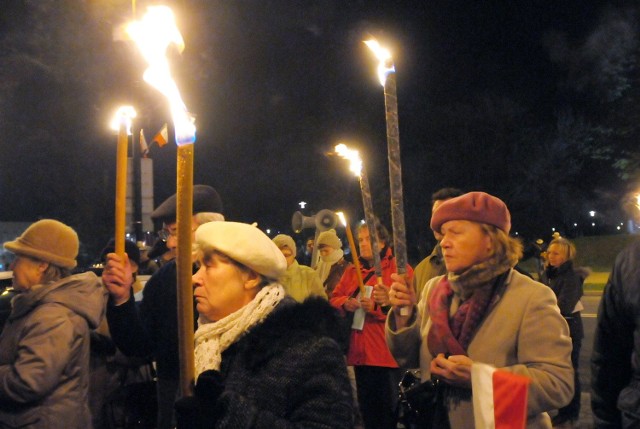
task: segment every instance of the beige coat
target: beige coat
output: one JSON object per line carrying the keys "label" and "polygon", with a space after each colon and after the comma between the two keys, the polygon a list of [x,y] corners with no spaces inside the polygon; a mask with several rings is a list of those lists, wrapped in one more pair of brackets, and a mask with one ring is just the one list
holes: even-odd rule
{"label": "beige coat", "polygon": [[[482,323],[468,348],[468,356],[475,362],[482,362],[504,370],[529,377],[531,381],[528,393],[528,428],[551,428],[551,420],[546,412],[566,405],[573,395],[573,370],[570,358],[572,345],[567,324],[559,312],[553,292],[547,287],[511,269],[504,293]],[[439,276],[428,282],[417,305],[418,313],[410,325],[396,332],[394,316],[387,319],[386,338],[392,353],[401,367],[410,368],[420,367],[423,381],[430,378],[429,365],[433,357],[427,346],[426,337],[431,326],[426,301],[432,289],[443,276]],[[471,401],[461,401],[459,405],[448,410],[452,429],[474,427],[473,405]]]}

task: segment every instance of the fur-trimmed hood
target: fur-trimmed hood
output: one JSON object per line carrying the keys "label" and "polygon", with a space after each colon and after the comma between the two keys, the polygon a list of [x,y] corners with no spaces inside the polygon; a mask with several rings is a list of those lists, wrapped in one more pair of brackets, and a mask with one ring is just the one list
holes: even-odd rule
{"label": "fur-trimmed hood", "polygon": [[[282,353],[282,349],[297,341],[311,337],[327,337],[333,339],[345,353],[348,347],[349,339],[349,332],[346,321],[325,299],[318,297],[310,297],[302,303],[298,303],[290,297],[286,297],[262,323],[252,328],[237,344],[239,353],[250,357],[246,363],[250,368],[254,368],[274,356]],[[252,354],[251,350],[260,352]]]}

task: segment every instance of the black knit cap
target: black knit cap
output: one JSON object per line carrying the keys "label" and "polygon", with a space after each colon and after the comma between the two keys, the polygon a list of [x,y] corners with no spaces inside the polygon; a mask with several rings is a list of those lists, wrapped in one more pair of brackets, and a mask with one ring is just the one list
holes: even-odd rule
{"label": "black knit cap", "polygon": [[[223,208],[222,201],[218,193],[213,187],[206,185],[194,185],[193,190],[193,214],[205,212],[222,213]],[[171,222],[176,220],[177,214],[177,199],[176,194],[174,194],[157,207],[151,214],[151,218],[155,221]]]}
{"label": "black knit cap", "polygon": [[[137,245],[131,241],[125,239],[125,252],[128,256],[130,260],[134,262],[138,265],[140,265],[140,251]],[[105,262],[107,254],[115,252],[115,241],[112,237],[101,252],[100,259],[101,262]]]}

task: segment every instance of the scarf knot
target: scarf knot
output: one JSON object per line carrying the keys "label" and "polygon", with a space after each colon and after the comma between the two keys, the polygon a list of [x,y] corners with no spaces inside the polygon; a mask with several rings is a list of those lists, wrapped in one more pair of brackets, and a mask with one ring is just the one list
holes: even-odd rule
{"label": "scarf knot", "polygon": [[[504,285],[504,280],[510,268],[508,261],[501,261],[495,257],[475,265],[459,275],[450,273],[446,276],[435,286],[428,304],[429,316],[433,322],[427,337],[429,349],[434,356],[440,353],[466,355],[470,343],[489,310],[498,298],[498,289]],[[461,303],[451,316],[451,306],[454,301]]]}
{"label": "scarf knot", "polygon": [[223,354],[226,349],[248,332],[250,328],[262,322],[285,296],[284,288],[279,283],[271,283],[261,289],[251,302],[227,316],[215,322],[210,322],[201,317],[198,322],[198,328],[194,336],[195,344],[194,356],[195,360],[196,379],[203,372],[211,369],[219,371]]}

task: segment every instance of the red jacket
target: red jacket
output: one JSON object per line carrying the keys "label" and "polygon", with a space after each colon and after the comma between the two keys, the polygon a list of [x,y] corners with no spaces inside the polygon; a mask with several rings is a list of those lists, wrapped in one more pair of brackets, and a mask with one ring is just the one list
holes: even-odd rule
{"label": "red jacket", "polygon": [[[350,344],[347,359],[347,365],[358,365],[388,367],[398,367],[388,348],[385,338],[385,324],[387,316],[377,304],[373,311],[366,313],[363,330],[351,330]],[[346,314],[343,305],[353,294],[359,286],[354,265],[350,264],[347,268],[333,292],[330,301],[331,305],[340,310],[342,314]],[[390,275],[397,272],[395,259],[392,254],[391,249],[386,247],[381,258],[381,264],[383,284],[388,288],[392,282]],[[360,258],[362,278],[365,279],[369,273],[374,271],[374,267],[368,268],[368,263]],[[364,284],[369,285],[374,285],[378,282],[374,273]],[[413,274],[412,268],[407,265],[407,280],[410,285]]]}

